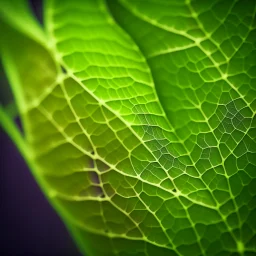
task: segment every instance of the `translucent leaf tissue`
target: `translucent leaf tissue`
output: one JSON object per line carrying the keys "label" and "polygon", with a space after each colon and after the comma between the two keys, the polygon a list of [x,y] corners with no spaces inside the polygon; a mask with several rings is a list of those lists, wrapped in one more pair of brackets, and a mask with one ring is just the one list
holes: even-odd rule
{"label": "translucent leaf tissue", "polygon": [[1,60],[15,99],[24,134],[20,133],[7,106],[2,103],[0,113],[1,125],[13,141],[26,161],[40,187],[69,230],[82,254],[92,256],[130,255],[139,256],[215,256],[256,255],[256,19],[256,0],[47,0],[43,1],[43,26],[38,23],[26,0],[1,0],[0,5],[0,48]]}

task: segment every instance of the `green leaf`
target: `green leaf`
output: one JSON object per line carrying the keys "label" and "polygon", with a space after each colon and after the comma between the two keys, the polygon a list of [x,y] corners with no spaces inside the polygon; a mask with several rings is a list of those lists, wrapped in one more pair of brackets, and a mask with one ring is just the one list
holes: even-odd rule
{"label": "green leaf", "polygon": [[[21,150],[46,195],[72,233],[82,253],[90,255],[225,255],[255,253],[256,176],[255,109],[255,70],[256,64],[255,3],[239,1],[139,1],[127,0],[114,1],[92,0],[48,0],[45,4],[44,12],[46,31],[39,40],[38,34],[27,33],[15,20],[21,20],[25,13],[19,12],[15,18],[2,19],[1,27],[4,37],[1,44],[2,59],[25,127],[25,142],[29,155]],[[34,24],[35,31],[39,31]]]}
{"label": "green leaf", "polygon": [[[31,9],[27,0],[11,0],[13,1],[5,0],[1,0],[0,8],[1,20],[7,23],[16,29],[20,31],[29,37],[31,37],[36,41],[40,43],[44,43],[45,41],[45,34],[43,30],[38,23],[32,13]],[[1,31],[1,36],[5,36],[5,35],[4,31]]]}

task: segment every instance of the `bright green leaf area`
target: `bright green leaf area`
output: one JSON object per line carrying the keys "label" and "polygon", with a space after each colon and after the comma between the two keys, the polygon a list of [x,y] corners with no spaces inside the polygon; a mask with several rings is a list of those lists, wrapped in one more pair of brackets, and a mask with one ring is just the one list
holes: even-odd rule
{"label": "bright green leaf area", "polygon": [[26,136],[21,138],[1,108],[1,123],[19,148],[49,201],[60,215],[69,229],[83,254],[92,256],[131,255],[147,256],[256,255],[256,19],[256,2],[251,0],[110,0],[106,2],[102,0],[44,0],[44,29],[39,25],[33,16],[26,1],[14,1],[2,0],[0,4],[1,54],[3,64],[17,103]]}

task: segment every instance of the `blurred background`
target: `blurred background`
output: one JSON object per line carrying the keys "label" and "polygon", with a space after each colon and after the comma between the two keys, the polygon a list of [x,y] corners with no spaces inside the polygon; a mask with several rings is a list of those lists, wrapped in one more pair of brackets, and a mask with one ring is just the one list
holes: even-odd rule
{"label": "blurred background", "polygon": [[[1,232],[0,253],[1,256],[24,255],[28,256],[39,255],[72,255],[76,256],[80,255],[75,245],[62,222],[44,197],[36,183],[24,161],[11,141],[0,127],[0,207],[0,228]],[[3,71],[2,65],[0,65],[0,100],[1,104],[6,105],[12,101],[12,97],[10,89],[8,91],[8,83]],[[30,0],[30,5],[38,19],[42,24],[42,1],[34,0]],[[16,123],[19,124],[18,118]]]}

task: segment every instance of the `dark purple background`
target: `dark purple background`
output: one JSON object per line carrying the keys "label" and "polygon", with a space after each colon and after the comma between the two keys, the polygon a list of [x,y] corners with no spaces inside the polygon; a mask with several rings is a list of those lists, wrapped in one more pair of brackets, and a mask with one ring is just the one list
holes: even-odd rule
{"label": "dark purple background", "polygon": [[17,151],[15,147],[5,134],[1,131],[0,137],[1,143],[1,173],[0,180],[1,184],[0,199],[0,208],[1,246],[0,255],[76,255],[80,255],[62,222],[44,197],[37,185],[29,170],[26,166],[22,158]]}
{"label": "dark purple background", "polygon": [[[49,204],[38,187],[35,181],[21,156],[13,144],[0,127],[0,220],[0,228],[1,234],[0,251],[0,255],[7,256],[24,255],[28,256],[33,255],[71,255],[76,256],[80,255],[64,225]],[[5,105],[12,100],[12,97],[2,70],[0,65],[0,102]],[[30,2],[32,8],[40,22],[42,16],[41,12],[42,8],[41,1],[34,0]]]}

